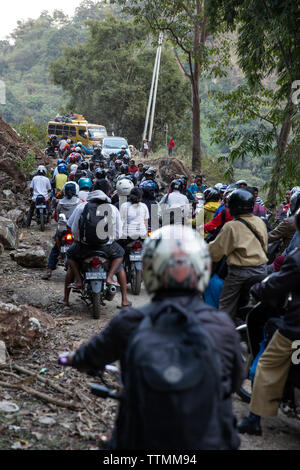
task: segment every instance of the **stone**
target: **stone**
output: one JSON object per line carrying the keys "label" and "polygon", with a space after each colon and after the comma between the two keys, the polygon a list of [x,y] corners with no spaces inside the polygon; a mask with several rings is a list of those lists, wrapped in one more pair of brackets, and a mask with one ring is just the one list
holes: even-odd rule
{"label": "stone", "polygon": [[2,243],[5,249],[16,249],[18,245],[18,229],[16,225],[11,219],[0,216],[0,243]]}
{"label": "stone", "polygon": [[25,267],[42,268],[46,267],[47,263],[47,258],[45,250],[40,248],[41,249],[27,249],[19,250],[15,253],[13,257],[16,262],[21,266]]}
{"label": "stone", "polygon": [[2,341],[0,341],[0,365],[6,364],[6,346],[4,342]]}
{"label": "stone", "polygon": [[7,218],[12,220],[18,227],[21,227],[23,224],[25,220],[25,212],[19,209],[13,209],[7,212]]}
{"label": "stone", "polygon": [[55,327],[55,321],[50,315],[34,307],[27,305],[22,305],[18,306],[14,304],[0,302],[0,340],[4,342],[7,350],[11,354],[21,349],[26,349],[30,350],[40,345],[42,340],[47,336],[48,330]]}
{"label": "stone", "polygon": [[3,190],[2,192],[4,196],[5,199],[9,201],[10,200],[15,198],[14,193],[9,189],[5,189],[7,190]]}

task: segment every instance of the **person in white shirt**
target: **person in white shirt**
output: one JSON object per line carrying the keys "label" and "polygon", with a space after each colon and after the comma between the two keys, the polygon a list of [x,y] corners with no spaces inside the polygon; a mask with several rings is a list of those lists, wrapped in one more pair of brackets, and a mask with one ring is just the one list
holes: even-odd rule
{"label": "person in white shirt", "polygon": [[[189,217],[190,207],[188,197],[181,193],[182,187],[182,181],[178,180],[173,180],[171,183],[171,192],[164,196],[159,203],[162,208],[162,214],[167,210],[179,208],[181,209],[182,217]],[[170,218],[172,222],[172,212]]]}
{"label": "person in white shirt", "polygon": [[[124,249],[115,241],[121,237],[122,231],[122,224],[119,211],[116,207],[111,204],[111,199],[106,195],[109,191],[109,184],[106,180],[102,179],[95,184],[88,196],[87,201],[78,205],[72,214],[68,221],[68,226],[72,231],[74,242],[69,249],[67,253],[68,264],[69,266],[65,280],[65,293],[63,301],[64,305],[69,306],[69,301],[70,289],[73,287],[82,288],[82,281],[78,267],[80,260],[85,258],[91,250],[89,246],[85,246],[81,243],[79,225],[80,218],[87,203],[93,200],[101,200],[106,202],[109,207],[110,221],[110,234],[107,242],[100,244],[101,250],[106,253],[111,262],[107,278],[106,283],[112,285],[116,285],[112,278],[116,274],[121,291],[122,301],[122,307],[131,306],[131,302],[127,300],[127,287],[126,274],[122,263],[124,255]],[[75,277],[76,280],[74,284],[70,284]]]}
{"label": "person in white shirt", "polygon": [[32,196],[32,199],[28,215],[27,217],[26,226],[29,227],[34,213],[35,207],[35,202],[38,195],[44,196],[44,197],[49,209],[49,203],[50,193],[52,189],[50,181],[46,176],[46,168],[42,165],[40,165],[37,170],[37,174],[32,180],[30,186],[30,192]]}
{"label": "person in white shirt", "polygon": [[123,225],[123,229],[122,244],[126,246],[126,239],[130,241],[130,240],[134,239],[143,238],[147,235],[148,229],[148,221],[150,217],[148,208],[146,204],[142,203],[143,191],[138,188],[133,188],[130,193],[129,197],[129,201],[121,205],[120,212],[121,218]]}

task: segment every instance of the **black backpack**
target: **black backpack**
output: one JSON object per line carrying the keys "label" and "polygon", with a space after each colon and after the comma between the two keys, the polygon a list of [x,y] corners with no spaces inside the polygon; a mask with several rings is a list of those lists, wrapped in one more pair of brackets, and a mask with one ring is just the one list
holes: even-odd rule
{"label": "black backpack", "polygon": [[[87,202],[80,217],[79,224],[79,228],[80,242],[85,245],[88,245],[92,248],[96,248],[108,242],[109,238],[104,236],[105,233],[108,233],[108,219],[110,211],[110,204],[106,201],[93,199],[91,202]],[[103,226],[103,231],[97,233],[97,227],[98,223],[104,220],[106,218],[106,222]],[[104,204],[108,205],[107,210],[102,211],[97,215],[98,207]]]}
{"label": "black backpack", "polygon": [[224,425],[222,419],[222,408],[221,361],[213,340],[193,311],[193,305],[187,311],[170,300],[166,300],[158,305],[157,309],[153,313],[153,303],[139,310],[144,314],[144,318],[129,340],[124,367],[124,393],[117,426],[116,449],[147,449],[176,450],[183,449],[198,450],[205,449],[212,450],[224,448],[223,437]]}

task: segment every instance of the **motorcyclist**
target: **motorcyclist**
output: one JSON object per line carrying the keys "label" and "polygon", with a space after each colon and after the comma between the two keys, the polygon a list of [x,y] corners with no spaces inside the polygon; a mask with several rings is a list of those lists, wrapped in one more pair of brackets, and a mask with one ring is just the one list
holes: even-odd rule
{"label": "motorcyclist", "polygon": [[191,184],[188,189],[191,191],[192,195],[194,195],[198,193],[203,193],[206,188],[206,187],[203,183],[203,177],[200,175],[196,175],[194,183]]}
{"label": "motorcyclist", "polygon": [[[158,183],[155,178],[156,174],[156,170],[153,168],[149,168],[145,171],[144,176],[141,181],[142,184],[145,181],[152,181],[155,185],[154,193],[156,198],[159,196],[160,187]],[[145,167],[144,165],[144,169],[148,167]]]}
{"label": "motorcyclist", "polygon": [[102,153],[102,147],[99,143],[94,150],[94,151],[93,155],[90,160],[90,167],[91,171],[93,171],[97,163],[99,164],[99,162],[104,161],[104,157]]}
{"label": "motorcyclist", "polygon": [[218,262],[227,255],[228,274],[225,279],[220,300],[220,309],[227,312],[233,319],[236,315],[240,296],[245,281],[258,276],[264,277],[267,273],[266,264],[268,260],[267,255],[267,238],[268,238],[266,226],[262,219],[253,215],[254,202],[255,202],[253,194],[244,189],[235,189],[228,197],[227,202],[230,214],[235,219],[224,224],[224,225],[214,241],[208,244],[213,262]]}
{"label": "motorcyclist", "polygon": [[182,188],[181,192],[187,197],[190,203],[196,203],[196,199],[195,198],[192,194],[190,190],[188,188],[187,181],[188,183],[188,178],[184,175],[180,175],[180,177],[178,178],[182,183]]}
{"label": "motorcyclist", "polygon": [[123,226],[122,233],[123,236],[120,242],[124,248],[130,241],[140,238],[144,238],[147,236],[148,228],[148,222],[150,217],[148,209],[146,205],[142,201],[143,193],[142,189],[137,188],[133,188],[129,195],[128,202],[123,203],[120,208],[120,214]]}
{"label": "motorcyclist", "polygon": [[117,158],[123,160],[124,156],[128,157],[129,159],[130,157],[125,145],[122,145],[121,148],[121,150],[117,152]]}
{"label": "motorcyclist", "polygon": [[92,182],[90,178],[84,177],[83,177],[78,180],[79,189],[78,196],[79,199],[81,199],[83,203],[84,202],[87,200],[88,194],[92,186]]}
{"label": "motorcyclist", "polygon": [[68,180],[68,168],[66,164],[61,164],[57,167],[58,173],[55,177],[53,183],[53,189],[57,192],[61,192],[64,186]]}
{"label": "motorcyclist", "polygon": [[[48,215],[49,213],[49,203],[50,195],[52,187],[49,178],[46,176],[47,172],[45,166],[41,165],[37,167],[37,174],[33,178],[30,185],[30,193],[32,197],[31,203],[29,211],[26,222],[26,226],[28,227],[31,225],[31,221],[34,213],[35,207],[35,202],[38,195],[43,195],[45,199],[46,203],[48,207]],[[49,214],[48,217],[49,219]]]}
{"label": "motorcyclist", "polygon": [[171,224],[175,223],[176,212],[169,211],[177,208],[181,210],[181,218],[182,216],[181,222],[184,223],[184,219],[187,219],[191,214],[188,198],[182,193],[182,181],[178,179],[172,181],[170,187],[171,192],[167,194],[161,199],[159,203],[163,220],[165,216],[170,217],[170,222]]}
{"label": "motorcyclist", "polygon": [[82,143],[81,141],[78,141],[76,145],[76,147],[78,147],[82,150],[80,151],[86,154],[91,155],[93,154],[93,150],[91,149],[86,148]]}
{"label": "motorcyclist", "polygon": [[287,217],[287,215],[290,205],[291,192],[291,188],[289,188],[286,190],[285,197],[285,201],[282,202],[276,209],[275,219],[275,223],[278,224],[285,218]]}
{"label": "motorcyclist", "polygon": [[157,207],[157,215],[160,219],[161,213],[160,206],[156,200],[155,197],[154,193],[155,187],[154,183],[151,181],[146,181],[143,183],[141,183],[140,188],[143,192],[143,196],[142,201],[147,207],[149,212],[148,231],[152,232],[151,224],[152,208],[153,206]]}
{"label": "motorcyclist", "polygon": [[125,201],[125,197],[126,199],[129,195],[134,186],[133,182],[128,178],[122,178],[117,181],[116,186],[116,191],[113,195],[111,200],[114,205],[119,209],[120,209],[120,197],[124,203]]}
{"label": "motorcyclist", "polygon": [[[150,311],[155,312],[163,305],[175,304],[189,312],[195,312],[195,316],[203,326],[206,332],[212,337],[221,358],[222,370],[222,395],[220,412],[223,419],[223,437],[222,448],[229,449],[237,449],[239,445],[239,439],[236,431],[232,405],[231,394],[239,389],[242,378],[241,354],[238,335],[235,330],[234,326],[227,314],[217,311],[204,303],[201,299],[201,294],[205,289],[208,283],[210,275],[210,262],[207,246],[196,232],[189,228],[178,226],[166,226],[154,232],[150,238],[145,241],[144,265],[143,274],[146,289],[151,296]],[[107,326],[87,343],[75,351],[68,354],[68,360],[73,367],[81,371],[103,370],[106,364],[120,360],[125,393],[129,385],[126,381],[126,374],[125,361],[129,340],[145,316],[137,309],[132,307],[123,310],[111,320]],[[116,429],[115,442],[115,449],[127,448],[126,443],[123,448],[120,439],[126,439],[127,434],[124,428],[124,408],[121,401]],[[139,423],[138,433],[142,433],[146,423]],[[181,449],[182,444],[179,440],[176,448]],[[143,403],[137,403],[141,409],[143,413]],[[211,447],[215,442],[212,437]],[[128,414],[132,410],[126,410]],[[216,431],[219,425],[215,425]],[[145,447],[151,447],[151,443]]]}
{"label": "motorcyclist", "polygon": [[73,164],[70,166],[70,170],[69,179],[71,181],[75,181],[75,175],[78,169],[78,165],[77,164]]}
{"label": "motorcyclist", "polygon": [[[63,186],[63,191],[64,197],[59,202],[55,211],[55,220],[58,222],[61,214],[64,214],[66,219],[66,224],[70,217],[77,206],[83,202],[77,197],[79,190],[78,184],[72,182],[68,182]],[[56,269],[60,253],[62,239],[67,232],[67,224],[63,230],[58,226],[56,233],[54,237],[55,243],[50,253],[48,260],[48,264],[46,273],[42,277],[42,279],[47,280],[52,276],[52,272]]]}
{"label": "motorcyclist", "polygon": [[[256,369],[251,398],[249,416],[238,423],[239,432],[257,435],[263,435],[260,423],[261,417],[276,416],[290,368],[294,341],[300,339],[300,319],[299,315],[300,303],[300,248],[296,248],[288,254],[280,271],[271,275],[251,288],[252,295],[258,300],[272,308],[275,312],[286,303],[286,307],[283,311],[283,324],[275,333],[259,360]],[[300,208],[295,215],[295,223],[298,233],[300,233]]]}
{"label": "motorcyclist", "polygon": [[300,191],[298,192],[294,192],[291,197],[290,202],[289,215],[282,220],[277,227],[268,234],[268,238],[269,244],[278,240],[282,240],[282,244],[280,248],[280,254],[287,248],[293,237],[295,233],[296,229],[295,220],[294,215],[298,208],[300,204]]}
{"label": "motorcyclist", "polygon": [[[107,276],[106,283],[109,285],[117,285],[112,278],[116,273],[121,288],[122,302],[122,306],[127,307],[131,305],[127,298],[126,289],[127,289],[126,276],[122,263],[124,254],[124,250],[116,241],[121,235],[121,227],[122,225],[119,212],[111,203],[110,198],[106,195],[109,189],[108,182],[104,180],[100,180],[96,184],[93,191],[89,193],[86,203],[81,204],[76,208],[68,222],[69,227],[70,227],[74,238],[74,242],[67,252],[67,256],[69,268],[66,276],[64,304],[68,306],[70,287],[82,288],[82,281],[79,269],[79,262],[88,256],[92,249],[89,245],[85,245],[80,236],[79,224],[82,213],[87,203],[94,202],[105,203],[110,214],[109,219],[112,226],[112,232],[107,243],[100,239],[97,248],[106,254],[108,258],[111,262]],[[75,283],[71,285],[67,283],[75,276]]]}

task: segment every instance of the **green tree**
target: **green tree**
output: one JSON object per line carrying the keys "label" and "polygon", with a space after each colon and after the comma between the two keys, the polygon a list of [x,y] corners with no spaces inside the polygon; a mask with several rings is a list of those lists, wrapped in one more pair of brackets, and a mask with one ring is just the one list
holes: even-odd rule
{"label": "green tree", "polygon": [[[297,130],[297,106],[292,100],[293,90],[292,85],[300,76],[300,3],[292,0],[230,0],[208,0],[207,10],[212,30],[225,26],[228,31],[235,31],[237,35],[237,49],[239,64],[246,76],[250,87],[248,98],[254,102],[263,88],[263,82],[271,77],[274,81],[275,91],[269,98],[274,103],[269,103],[271,115],[269,132],[264,133],[265,139],[273,138],[272,144],[275,155],[272,166],[271,177],[268,196],[269,202],[274,202],[278,196],[281,182],[285,182],[288,175],[288,170],[294,168],[299,157],[299,150]],[[266,126],[266,114],[262,120],[260,114],[257,130],[252,139],[247,139],[248,150],[244,145],[244,151],[252,151],[254,156],[260,155],[260,150],[264,142],[259,142],[258,136],[262,125]],[[240,157],[239,152],[235,151],[230,157]],[[264,105],[255,104],[262,109]],[[289,159],[294,160],[291,166]],[[271,145],[270,139],[267,145]]]}
{"label": "green tree", "polygon": [[[73,47],[65,48],[61,57],[51,64],[51,73],[55,84],[60,85],[70,95],[69,109],[76,110],[84,115],[91,122],[97,122],[106,126],[110,131],[128,138],[131,144],[139,145],[142,134],[149,90],[151,82],[155,51],[149,42],[149,34],[145,27],[130,21],[110,16],[104,21],[89,21],[89,37],[87,43]],[[153,145],[160,145],[163,138],[163,122],[172,122],[175,129],[180,123],[184,112],[189,105],[189,91],[184,79],[181,75],[170,51],[166,50],[162,53],[161,68],[161,73],[159,82],[154,133]]]}

